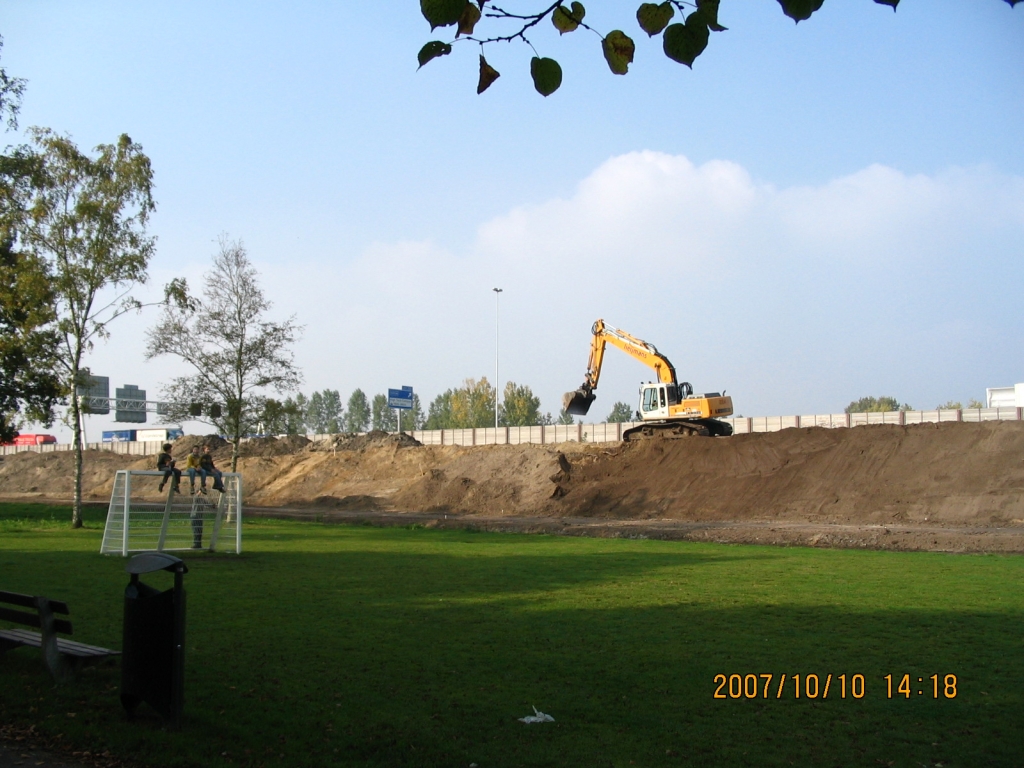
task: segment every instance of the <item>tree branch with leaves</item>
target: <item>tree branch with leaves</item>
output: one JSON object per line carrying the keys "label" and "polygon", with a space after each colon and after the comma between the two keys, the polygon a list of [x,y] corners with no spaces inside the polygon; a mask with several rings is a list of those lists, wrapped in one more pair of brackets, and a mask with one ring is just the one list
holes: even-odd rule
{"label": "tree branch with leaves", "polygon": [[[13,130],[17,128],[17,119],[25,89],[26,81],[22,78],[8,76],[4,68],[0,67],[0,120],[6,120],[8,129]],[[0,35],[0,51],[3,46],[3,39]]]}
{"label": "tree branch with leaves", "polygon": [[[476,42],[480,48],[477,94],[483,93],[500,77],[500,73],[489,64],[484,55],[486,46],[501,43],[522,42],[534,52],[529,66],[535,89],[543,96],[548,96],[561,86],[563,69],[554,58],[540,56],[530,37],[547,18],[561,36],[582,28],[594,34],[599,40],[606,63],[613,74],[625,76],[634,58],[636,46],[632,38],[621,29],[615,29],[603,34],[585,21],[586,7],[577,0],[557,0],[547,5],[531,3],[537,10],[516,12],[483,0],[420,0],[421,11],[433,30],[438,28],[456,26],[455,38],[451,41],[432,40],[422,47],[417,56],[420,67],[437,58],[451,54],[455,43]],[[670,59],[691,68],[694,62],[705,50],[713,32],[727,31],[718,21],[720,0],[666,0],[660,3],[642,2],[636,9],[635,17],[638,27],[651,38],[660,36],[664,54]],[[777,0],[784,14],[796,22],[807,20],[823,6],[825,0]],[[900,0],[873,0],[878,4],[896,9]],[[1012,7],[1023,0],[1004,0]],[[488,35],[478,31],[478,27],[488,29]]]}

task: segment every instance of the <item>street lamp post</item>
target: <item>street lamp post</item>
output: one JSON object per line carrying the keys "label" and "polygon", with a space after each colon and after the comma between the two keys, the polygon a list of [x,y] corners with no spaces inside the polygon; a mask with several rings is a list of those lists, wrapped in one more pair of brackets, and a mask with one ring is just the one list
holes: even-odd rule
{"label": "street lamp post", "polygon": [[503,290],[499,288],[492,288],[496,296],[496,313],[495,336],[495,429],[497,429],[499,424],[500,379],[499,378],[499,312],[500,294]]}

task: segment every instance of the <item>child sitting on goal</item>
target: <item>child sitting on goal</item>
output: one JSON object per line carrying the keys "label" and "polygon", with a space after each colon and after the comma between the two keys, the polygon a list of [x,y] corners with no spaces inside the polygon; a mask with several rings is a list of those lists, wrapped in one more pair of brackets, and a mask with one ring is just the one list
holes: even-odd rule
{"label": "child sitting on goal", "polygon": [[[190,480],[190,493],[195,495],[195,476],[197,471],[201,471],[200,462],[199,445],[195,444],[192,448],[187,457],[185,471],[188,475]],[[206,476],[202,476],[204,480]]]}
{"label": "child sitting on goal", "polygon": [[181,470],[175,468],[175,461],[171,455],[171,451],[172,447],[170,443],[165,443],[162,447],[163,452],[158,456],[157,469],[164,472],[163,478],[159,486],[159,490],[161,493],[168,479],[173,477],[172,486],[172,492],[179,493],[179,487],[181,475]]}
{"label": "child sitting on goal", "polygon": [[214,478],[213,488],[219,492],[224,493],[224,487],[222,483],[222,473],[215,467],[211,450],[209,445],[204,445],[203,449],[203,453],[200,457],[199,461],[201,480],[201,493],[205,494],[206,490],[206,478],[208,474]]}

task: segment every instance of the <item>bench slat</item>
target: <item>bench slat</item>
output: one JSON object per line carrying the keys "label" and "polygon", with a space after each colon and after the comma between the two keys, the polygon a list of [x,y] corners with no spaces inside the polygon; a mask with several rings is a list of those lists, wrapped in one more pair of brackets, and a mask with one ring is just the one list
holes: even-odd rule
{"label": "bench slat", "polygon": [[58,647],[61,653],[82,657],[98,657],[114,655],[121,655],[120,651],[75,642],[58,638]]}
{"label": "bench slat", "polygon": [[[113,655],[120,655],[120,651],[85,644],[58,638],[57,643],[59,651],[64,654],[81,658],[98,657]],[[13,629],[15,630],[0,630],[0,637],[28,646],[41,647],[41,634],[27,630]]]}
{"label": "bench slat", "polygon": [[28,626],[41,627],[41,622],[38,613],[30,613],[7,608],[0,606],[0,620],[8,621],[22,624]]}
{"label": "bench slat", "polygon": [[26,645],[33,645],[37,647],[41,646],[41,637],[40,633],[27,630],[17,629],[11,629],[9,630],[0,630],[0,638],[8,639],[14,642]]}
{"label": "bench slat", "polygon": [[[36,609],[36,597],[17,593],[0,591],[0,603],[3,603]],[[69,610],[67,605],[64,601],[48,600],[52,613],[58,613],[64,615],[69,615]]]}
{"label": "bench slat", "polygon": [[[37,628],[41,628],[42,624],[39,615],[11,609],[0,606],[0,620],[13,622]],[[73,634],[72,625],[70,621],[63,619],[54,619],[54,631],[66,634]]]}

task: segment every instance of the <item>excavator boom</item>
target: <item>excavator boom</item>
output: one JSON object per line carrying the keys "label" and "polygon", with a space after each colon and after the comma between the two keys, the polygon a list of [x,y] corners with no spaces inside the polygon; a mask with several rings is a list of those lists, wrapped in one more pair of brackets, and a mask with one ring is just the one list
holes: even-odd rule
{"label": "excavator boom", "polygon": [[593,391],[597,388],[601,372],[606,344],[610,343],[654,370],[660,383],[676,385],[675,369],[669,360],[657,350],[655,346],[619,329],[605,323],[601,318],[593,324],[590,354],[584,382],[579,388],[563,395],[563,407],[566,412],[573,415],[586,415],[596,396]]}
{"label": "excavator boom", "polygon": [[638,418],[641,424],[627,429],[623,434],[623,441],[651,437],[679,437],[691,435],[714,436],[727,436],[732,434],[731,424],[721,420],[733,414],[732,398],[718,392],[695,394],[689,382],[677,382],[675,370],[670,361],[651,344],[605,323],[599,319],[593,324],[590,356],[584,383],[577,389],[564,394],[563,407],[568,414],[585,415],[594,401],[601,372],[606,344],[612,344],[654,370],[658,380],[641,384]]}

